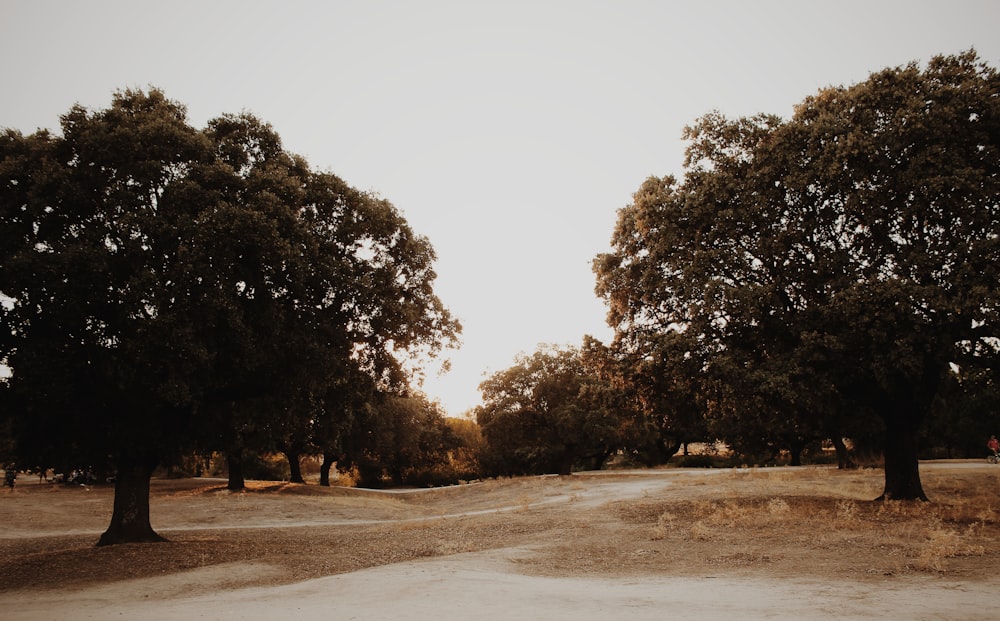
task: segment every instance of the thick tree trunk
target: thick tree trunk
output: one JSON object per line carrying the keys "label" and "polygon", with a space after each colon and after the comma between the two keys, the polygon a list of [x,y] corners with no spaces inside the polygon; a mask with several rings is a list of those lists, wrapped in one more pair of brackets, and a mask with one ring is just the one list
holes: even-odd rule
{"label": "thick tree trunk", "polygon": [[305,482],[302,474],[300,460],[300,456],[297,452],[291,451],[286,451],[284,453],[289,464],[290,472],[290,482],[304,484]]}
{"label": "thick tree trunk", "polygon": [[158,542],[166,540],[154,532],[150,525],[149,498],[151,476],[156,463],[155,459],[123,456],[118,458],[113,509],[113,513],[109,527],[102,535],[96,545],[100,546],[124,543],[149,542]]}
{"label": "thick tree trunk", "polygon": [[789,452],[790,456],[790,466],[798,467],[802,465],[802,454],[805,444],[797,440],[792,440],[790,444]]}
{"label": "thick tree trunk", "polygon": [[679,440],[675,440],[668,444],[666,440],[660,439],[660,445],[663,455],[663,459],[661,463],[666,463],[684,446],[686,451],[687,445]]}
{"label": "thick tree trunk", "polygon": [[573,466],[576,461],[575,457],[577,453],[577,449],[575,444],[566,446],[555,465],[559,475],[564,476],[571,475]]}
{"label": "thick tree trunk", "polygon": [[590,460],[591,462],[590,466],[592,470],[599,470],[603,469],[605,465],[615,452],[614,450],[609,449],[593,456]]}
{"label": "thick tree trunk", "polygon": [[897,414],[885,419],[886,429],[884,453],[885,473],[885,488],[878,500],[928,500],[922,488],[919,472],[917,441],[917,423],[901,415]]}
{"label": "thick tree trunk", "polygon": [[397,466],[393,466],[388,469],[390,473],[390,480],[392,485],[397,487],[403,485],[403,472],[401,468]]}
{"label": "thick tree trunk", "polygon": [[245,477],[243,467],[242,451],[231,451],[227,453],[228,475],[228,479],[227,490],[237,492],[245,491]]}
{"label": "thick tree trunk", "polygon": [[322,486],[330,486],[330,472],[335,461],[332,455],[324,452],[323,459],[320,469],[320,477],[319,484]]}

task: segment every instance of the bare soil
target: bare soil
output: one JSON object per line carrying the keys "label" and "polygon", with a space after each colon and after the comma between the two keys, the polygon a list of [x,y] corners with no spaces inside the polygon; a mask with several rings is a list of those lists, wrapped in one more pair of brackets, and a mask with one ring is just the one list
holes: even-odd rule
{"label": "bare soil", "polygon": [[628,618],[660,618],[668,606],[678,619],[734,612],[743,618],[872,617],[970,618],[993,606],[1000,586],[1000,466],[971,461],[922,463],[922,481],[932,503],[872,502],[882,492],[881,470],[840,471],[827,467],[714,470],[658,469],[493,480],[440,489],[381,491],[251,481],[246,493],[229,493],[218,479],[153,480],[151,504],[153,526],[169,542],[94,547],[111,514],[113,488],[52,485],[21,475],[14,491],[0,491],[0,617],[7,619],[75,618],[138,615],[148,618],[176,618],[197,610],[199,618],[266,618],[292,606],[291,618],[553,618],[596,619],[628,608]]}

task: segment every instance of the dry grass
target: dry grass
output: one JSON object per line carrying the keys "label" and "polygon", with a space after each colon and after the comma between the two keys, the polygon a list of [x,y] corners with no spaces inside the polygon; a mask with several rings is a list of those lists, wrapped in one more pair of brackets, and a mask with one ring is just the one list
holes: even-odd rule
{"label": "dry grass", "polygon": [[[1000,467],[953,469],[935,466],[921,475],[931,503],[872,502],[881,492],[882,472],[795,468],[719,471],[669,471],[504,479],[403,495],[339,488],[254,483],[246,494],[229,494],[217,481],[153,481],[153,523],[171,542],[93,548],[110,515],[111,489],[26,486],[0,498],[5,527],[0,533],[0,591],[30,588],[82,587],[103,582],[249,564],[268,570],[227,574],[225,588],[285,583],[415,559],[501,549],[520,571],[530,574],[624,576],[655,575],[741,575],[866,580],[927,573],[974,581],[1000,572]],[[192,578],[186,589],[213,589],[221,586]]]}
{"label": "dry grass", "polygon": [[[866,501],[877,493],[868,482],[838,475],[828,491],[818,487],[804,496],[803,481],[792,471],[775,472],[734,473],[733,479],[742,479],[743,484],[732,488],[732,498],[698,498],[683,502],[664,501],[618,502],[614,507],[625,523],[648,526],[648,538],[664,548],[682,549],[715,563],[728,562],[739,565],[759,565],[779,558],[800,559],[848,554],[864,565],[867,574],[891,575],[909,571],[946,572],[956,567],[951,560],[996,557],[1000,551],[999,477],[963,478],[945,475],[925,476],[925,486],[935,503]],[[739,551],[726,554],[714,553],[720,549]],[[768,486],[756,485],[765,480]],[[766,486],[770,493],[762,496]]]}

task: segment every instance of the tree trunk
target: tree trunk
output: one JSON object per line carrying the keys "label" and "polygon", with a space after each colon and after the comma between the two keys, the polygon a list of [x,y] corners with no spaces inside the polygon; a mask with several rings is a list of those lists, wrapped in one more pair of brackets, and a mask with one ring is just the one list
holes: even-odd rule
{"label": "tree trunk", "polygon": [[804,444],[797,440],[792,440],[790,444],[789,452],[790,456],[790,466],[797,467],[802,465],[802,453],[804,448]]}
{"label": "tree trunk", "polygon": [[300,456],[298,452],[290,451],[286,451],[284,453],[289,464],[290,472],[290,482],[304,484],[305,482],[302,474],[300,460]]}
{"label": "tree trunk", "polygon": [[568,445],[558,457],[556,465],[554,464],[559,475],[564,476],[571,475],[573,466],[576,460],[575,458],[576,452],[576,445]]}
{"label": "tree trunk", "polygon": [[109,527],[101,536],[97,544],[99,546],[126,543],[149,542],[160,542],[166,540],[153,531],[150,524],[149,499],[151,476],[157,461],[151,458],[137,458],[133,456],[120,456],[117,460],[117,468],[112,518]]}
{"label": "tree trunk", "polygon": [[320,477],[319,484],[322,486],[330,486],[330,471],[335,461],[332,454],[324,452],[323,455],[323,460],[320,469]]}
{"label": "tree trunk", "polygon": [[661,440],[660,445],[663,452],[663,461],[660,463],[666,463],[680,450],[683,445],[686,449],[686,444],[679,440],[675,440],[671,443],[668,444],[666,440]]}
{"label": "tree trunk", "polygon": [[917,423],[898,413],[885,418],[886,429],[884,454],[885,486],[883,494],[876,500],[928,500],[922,488],[919,472],[917,441],[918,434]]}
{"label": "tree trunk", "polygon": [[228,475],[228,479],[227,490],[237,492],[245,491],[245,480],[242,455],[242,451],[231,451],[227,453]]}
{"label": "tree trunk", "polygon": [[846,445],[843,439],[840,435],[835,433],[831,439],[833,445],[837,456],[838,464],[838,469],[842,470],[849,469],[853,469],[857,467],[851,458]]}

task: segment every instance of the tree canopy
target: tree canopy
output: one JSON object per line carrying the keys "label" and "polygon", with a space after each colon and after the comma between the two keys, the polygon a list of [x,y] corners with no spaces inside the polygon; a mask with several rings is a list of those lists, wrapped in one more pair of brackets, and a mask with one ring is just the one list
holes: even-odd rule
{"label": "tree canopy", "polygon": [[991,368],[997,355],[1000,248],[1000,76],[971,52],[933,59],[922,69],[916,63],[875,73],[858,85],[825,89],[803,101],[789,120],[767,115],[732,120],[712,112],[689,128],[685,178],[649,178],[620,213],[610,251],[595,260],[599,294],[610,303],[609,319],[621,348],[652,360],[666,334],[673,349],[683,340],[681,359],[697,362],[702,407],[710,420],[723,418],[794,437],[826,432],[846,433],[875,417],[885,426],[885,498],[925,498],[918,472],[916,438],[943,381],[954,368]]}
{"label": "tree canopy", "polygon": [[114,515],[101,543],[158,539],[148,520],[148,480],[154,465],[194,446],[238,453],[243,447],[272,448],[312,429],[337,429],[323,418],[342,416],[353,391],[395,390],[407,383],[406,358],[420,352],[433,354],[453,342],[461,328],[433,292],[435,255],[428,239],[414,233],[389,201],[355,190],[331,173],[313,171],[302,158],[286,152],[273,128],[248,114],[221,116],[199,131],[188,124],[184,107],[155,90],[117,92],[109,108],[93,112],[76,105],[61,120],[61,136],[43,130],[27,136],[9,129],[0,138],[0,292],[7,300],[0,308],[0,359],[13,370],[1,393],[20,460],[41,465],[112,463],[117,477]]}
{"label": "tree canopy", "polygon": [[612,407],[611,390],[586,363],[578,348],[543,346],[530,356],[519,356],[514,365],[487,378],[480,386],[484,402],[475,412],[485,443],[481,464],[486,472],[495,475],[550,473],[568,474],[577,466],[599,467],[621,444],[619,412]]}

